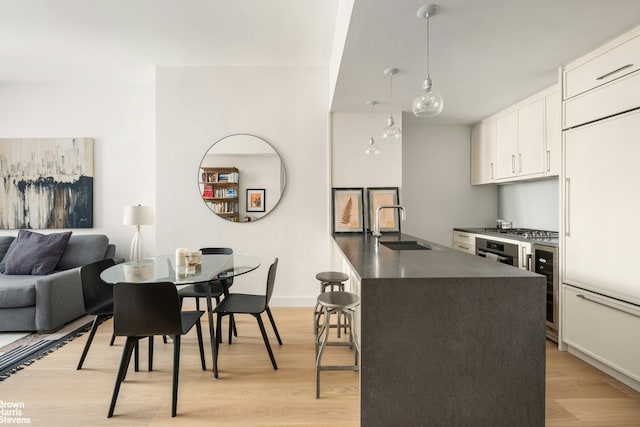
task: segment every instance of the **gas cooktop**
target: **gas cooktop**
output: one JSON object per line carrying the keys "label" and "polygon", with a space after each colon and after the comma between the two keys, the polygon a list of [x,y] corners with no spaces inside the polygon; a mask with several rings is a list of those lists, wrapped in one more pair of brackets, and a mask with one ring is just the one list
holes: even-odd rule
{"label": "gas cooktop", "polygon": [[495,233],[521,237],[525,239],[538,240],[558,239],[559,233],[554,231],[540,230],[524,228],[511,228],[507,229],[491,228],[485,228],[485,231]]}

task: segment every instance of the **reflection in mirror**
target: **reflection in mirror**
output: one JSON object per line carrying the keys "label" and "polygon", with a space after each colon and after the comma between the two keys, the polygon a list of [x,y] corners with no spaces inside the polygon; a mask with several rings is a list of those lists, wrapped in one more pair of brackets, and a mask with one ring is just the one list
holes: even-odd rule
{"label": "reflection in mirror", "polygon": [[199,172],[199,186],[203,200],[209,208],[221,218],[235,222],[249,222],[257,220],[268,214],[278,203],[285,188],[286,176],[284,165],[279,155],[271,145],[262,139],[249,134],[234,134],[221,139],[212,145],[202,159]]}

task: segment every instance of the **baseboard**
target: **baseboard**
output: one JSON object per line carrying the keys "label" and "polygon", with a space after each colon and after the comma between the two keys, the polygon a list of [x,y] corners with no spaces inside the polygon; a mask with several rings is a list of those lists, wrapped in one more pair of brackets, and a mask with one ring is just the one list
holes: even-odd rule
{"label": "baseboard", "polygon": [[568,344],[567,349],[569,353],[602,371],[622,383],[639,392],[640,392],[640,383],[634,379],[627,376],[590,356],[575,348]]}

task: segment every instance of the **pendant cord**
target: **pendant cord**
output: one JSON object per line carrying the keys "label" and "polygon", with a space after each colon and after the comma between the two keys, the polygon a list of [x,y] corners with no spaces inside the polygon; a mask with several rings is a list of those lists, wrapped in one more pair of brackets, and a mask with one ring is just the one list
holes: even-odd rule
{"label": "pendant cord", "polygon": [[427,43],[426,52],[426,56],[427,62],[426,60],[427,68],[427,77],[429,80],[430,76],[430,51],[429,47],[430,43],[429,33],[430,35],[429,26],[430,17],[428,14],[426,18],[427,23],[426,28],[426,37]]}

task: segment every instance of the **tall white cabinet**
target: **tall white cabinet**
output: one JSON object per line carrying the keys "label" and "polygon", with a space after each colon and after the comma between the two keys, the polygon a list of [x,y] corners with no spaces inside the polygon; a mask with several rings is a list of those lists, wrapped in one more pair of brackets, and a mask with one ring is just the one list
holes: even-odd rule
{"label": "tall white cabinet", "polygon": [[640,38],[640,27],[566,66],[563,73],[563,139],[564,159],[561,176],[562,211],[561,272],[562,285],[561,318],[559,339],[560,349],[566,349],[640,391],[640,282],[637,270],[637,243],[640,239],[640,227],[636,226],[640,216],[640,138],[640,69],[626,66],[640,61]]}

